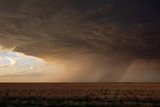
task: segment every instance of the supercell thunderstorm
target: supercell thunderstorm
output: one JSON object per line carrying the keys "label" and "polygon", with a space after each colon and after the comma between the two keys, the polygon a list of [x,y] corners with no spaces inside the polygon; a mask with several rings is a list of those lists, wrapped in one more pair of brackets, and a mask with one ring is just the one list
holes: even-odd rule
{"label": "supercell thunderstorm", "polygon": [[[83,81],[108,82],[127,81],[136,82],[134,81],[143,82],[159,82],[160,68],[160,48],[159,50],[160,42],[160,16],[159,12],[160,10],[159,6],[160,2],[151,0],[120,0],[122,1],[114,0],[6,0],[0,0],[0,76],[13,76],[17,79],[9,78],[0,78],[0,81],[10,81],[14,80],[29,81],[46,81],[53,82],[62,81]],[[42,75],[36,74],[36,79],[32,73],[39,71],[39,70],[43,71]],[[14,50],[10,51],[5,49],[12,48],[15,46]],[[15,77],[18,75],[24,75],[21,77]],[[25,77],[26,74],[30,74],[30,76]],[[46,66],[43,60],[47,62]],[[45,65],[43,69],[40,68]]]}

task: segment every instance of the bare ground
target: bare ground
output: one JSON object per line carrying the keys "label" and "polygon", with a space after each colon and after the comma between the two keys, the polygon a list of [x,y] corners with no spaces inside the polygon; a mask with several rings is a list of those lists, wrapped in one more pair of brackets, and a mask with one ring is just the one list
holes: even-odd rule
{"label": "bare ground", "polygon": [[35,107],[43,106],[41,107],[48,106],[96,106],[94,105],[100,106],[121,107],[125,106],[130,107],[150,107],[155,106],[159,107],[160,105],[160,84],[158,83],[0,83],[0,107],[18,107]]}

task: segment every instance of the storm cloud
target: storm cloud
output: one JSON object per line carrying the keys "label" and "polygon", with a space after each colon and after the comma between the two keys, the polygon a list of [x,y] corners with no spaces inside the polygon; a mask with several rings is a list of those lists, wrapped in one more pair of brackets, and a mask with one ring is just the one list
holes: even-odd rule
{"label": "storm cloud", "polygon": [[[79,64],[78,71],[82,73],[81,77],[74,81],[81,81],[86,79],[86,81],[156,81],[160,81],[160,78],[146,79],[144,74],[149,75],[151,71],[154,76],[159,75],[159,66],[160,52],[159,48],[160,44],[160,14],[159,1],[145,0],[123,0],[119,1],[115,0],[6,0],[0,0],[0,44],[2,47],[7,49],[14,48],[14,51],[25,53],[25,54],[42,58],[47,61],[51,61],[56,58],[59,59],[72,60],[71,66],[76,66],[75,63]],[[140,75],[145,78],[140,80],[135,78],[141,78],[136,76],[128,79],[131,75],[131,71],[137,73],[138,70]],[[142,64],[140,68],[134,62]],[[92,78],[88,80],[90,74],[93,74]],[[149,62],[153,62],[153,63],[148,67]],[[75,75],[80,75],[75,73],[74,78],[77,79]],[[93,79],[96,78],[94,74],[99,77],[97,79]],[[78,61],[82,58],[82,62]],[[74,71],[72,71],[73,75]]]}

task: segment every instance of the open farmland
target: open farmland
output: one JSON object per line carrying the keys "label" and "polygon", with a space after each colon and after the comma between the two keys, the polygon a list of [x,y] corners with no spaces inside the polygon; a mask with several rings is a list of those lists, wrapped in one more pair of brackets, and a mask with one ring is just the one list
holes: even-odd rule
{"label": "open farmland", "polygon": [[159,107],[160,105],[160,84],[156,83],[1,83],[0,86],[0,107],[10,106],[12,107],[16,106],[21,107],[21,106],[25,107],[50,106],[91,106],[93,105],[117,107],[124,106],[130,106],[135,107],[139,106],[144,107],[156,106]]}

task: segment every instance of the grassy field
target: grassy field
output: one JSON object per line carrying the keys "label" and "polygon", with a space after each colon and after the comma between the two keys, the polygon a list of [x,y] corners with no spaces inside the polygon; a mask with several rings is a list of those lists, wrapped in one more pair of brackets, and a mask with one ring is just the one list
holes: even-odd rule
{"label": "grassy field", "polygon": [[91,106],[95,105],[102,106],[119,107],[123,106],[132,107],[150,107],[154,106],[160,107],[160,84],[156,83],[0,83],[0,107],[37,107],[42,106],[40,107],[49,106]]}

